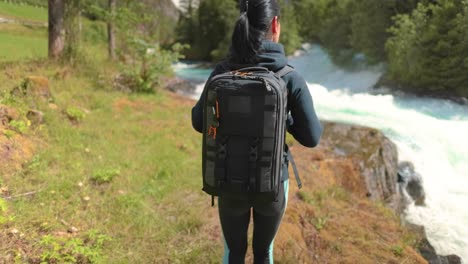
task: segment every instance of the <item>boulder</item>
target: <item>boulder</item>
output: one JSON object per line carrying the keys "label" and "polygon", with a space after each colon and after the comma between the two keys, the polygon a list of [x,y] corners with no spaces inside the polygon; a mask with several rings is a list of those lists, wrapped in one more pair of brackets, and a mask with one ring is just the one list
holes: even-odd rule
{"label": "boulder", "polygon": [[29,110],[27,114],[27,117],[30,122],[31,120],[31,124],[35,126],[37,126],[44,123],[44,116],[43,112],[36,110]]}
{"label": "boulder", "polygon": [[196,84],[192,82],[183,79],[177,78],[170,78],[163,80],[165,89],[169,90],[169,91],[177,93],[186,95],[190,95],[193,94],[196,88]]}
{"label": "boulder", "polygon": [[418,249],[421,255],[427,260],[429,264],[461,264],[461,259],[459,256],[455,255],[449,255],[445,256],[437,255],[436,251],[435,250],[428,240],[425,237],[420,241]]}
{"label": "boulder", "polygon": [[401,194],[398,185],[398,155],[396,145],[385,136],[379,130],[366,127],[330,122],[323,122],[324,130],[324,134],[323,138],[328,141],[336,154],[349,156],[357,163],[367,188],[369,199],[383,201],[398,214],[402,212],[404,206],[401,201]]}

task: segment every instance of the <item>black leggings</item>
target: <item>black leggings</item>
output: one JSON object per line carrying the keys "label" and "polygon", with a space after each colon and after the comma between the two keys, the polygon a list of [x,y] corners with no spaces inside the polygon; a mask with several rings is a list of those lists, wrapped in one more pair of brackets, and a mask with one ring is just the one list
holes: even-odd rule
{"label": "black leggings", "polygon": [[273,263],[273,241],[277,232],[287,204],[288,180],[281,185],[278,202],[261,202],[254,199],[246,200],[236,200],[220,197],[218,201],[219,214],[225,242],[225,248],[223,264],[232,264],[245,263],[245,257],[248,245],[247,236],[251,213],[253,210],[253,222],[254,226],[253,235],[253,245],[254,263]]}

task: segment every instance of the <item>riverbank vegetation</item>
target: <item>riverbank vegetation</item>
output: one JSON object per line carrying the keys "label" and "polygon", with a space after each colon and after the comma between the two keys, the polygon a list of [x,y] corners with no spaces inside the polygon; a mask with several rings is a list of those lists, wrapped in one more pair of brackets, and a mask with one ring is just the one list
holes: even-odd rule
{"label": "riverbank vegetation", "polygon": [[[280,0],[282,7],[282,41],[288,54],[299,48],[302,42],[315,42],[325,47],[335,62],[344,66],[348,65],[357,54],[364,54],[368,63],[386,63],[388,69],[381,83],[391,87],[422,94],[449,96],[468,96],[468,82],[466,73],[468,66],[466,59],[468,51],[467,27],[468,15],[468,0],[447,0],[433,1],[427,0],[391,1],[359,0],[306,0],[288,1]],[[182,15],[179,25],[178,37],[180,41],[190,44],[192,48],[186,55],[191,59],[216,61],[223,57],[228,50],[231,28],[238,16],[237,10],[233,13],[237,0],[219,0],[215,6],[208,0],[201,0],[199,8],[190,4],[194,1],[185,0],[186,11]],[[210,34],[214,32],[221,34]]]}

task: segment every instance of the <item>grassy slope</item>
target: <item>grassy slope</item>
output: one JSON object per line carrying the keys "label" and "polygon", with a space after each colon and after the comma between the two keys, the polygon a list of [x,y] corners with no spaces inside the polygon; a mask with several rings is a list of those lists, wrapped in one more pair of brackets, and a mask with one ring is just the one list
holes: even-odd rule
{"label": "grassy slope", "polygon": [[[43,8],[32,7],[24,5],[18,5],[0,2],[0,17],[14,17],[17,15],[19,20],[26,24],[18,23],[0,24],[0,63],[42,59],[47,58],[47,27],[40,24],[32,24],[27,21],[40,21],[46,24],[47,18],[47,10]],[[90,21],[87,19],[83,19],[83,28],[82,39],[86,48],[82,52],[87,52],[88,48],[95,49],[96,43],[105,43],[105,23]],[[10,7],[4,9],[3,7]],[[88,43],[94,43],[91,45]]]}
{"label": "grassy slope", "polygon": [[47,56],[47,49],[46,28],[31,29],[21,25],[4,25],[0,24],[0,62],[9,61],[14,61],[31,59],[44,58]]}
{"label": "grassy slope", "polygon": [[[47,9],[25,5],[21,5],[3,2],[0,1],[0,17],[13,19],[21,22],[16,22],[12,24],[0,24],[0,62],[44,58],[47,56],[47,29],[44,25],[47,21]],[[25,25],[21,23],[26,22]]]}
{"label": "grassy slope", "polygon": [[[93,80],[72,74],[63,79],[54,77],[67,70],[51,66],[41,69],[10,65],[1,78],[1,90],[5,90],[20,82],[22,77],[30,74],[50,77],[52,91],[59,110],[44,108],[47,125],[34,132],[45,138],[47,145],[22,172],[15,175],[3,175],[3,181],[13,195],[34,190],[42,190],[32,199],[19,199],[9,204],[14,221],[7,229],[15,228],[26,235],[32,257],[39,246],[32,241],[39,240],[45,233],[56,234],[66,231],[66,227],[61,223],[61,219],[83,231],[96,229],[114,238],[107,253],[112,263],[148,263],[179,259],[185,262],[192,258],[206,259],[219,254],[219,249],[207,248],[207,242],[186,236],[201,226],[201,219],[209,205],[209,199],[199,191],[199,160],[192,158],[198,155],[199,137],[191,131],[188,108],[189,102],[175,99],[164,93],[152,96],[138,95],[130,96],[105,90],[97,90]],[[72,106],[90,111],[81,124],[75,125],[65,119],[62,110]],[[107,184],[96,184],[90,179],[94,174],[119,170],[120,174]],[[185,244],[183,239],[187,239],[196,244]],[[161,245],[173,245],[171,250]],[[12,102],[21,107],[22,102]]]}
{"label": "grassy slope", "polygon": [[18,20],[33,22],[40,22],[44,23],[47,22],[48,16],[46,8],[37,7],[26,5],[17,4],[0,1],[0,17],[5,17],[13,19]]}

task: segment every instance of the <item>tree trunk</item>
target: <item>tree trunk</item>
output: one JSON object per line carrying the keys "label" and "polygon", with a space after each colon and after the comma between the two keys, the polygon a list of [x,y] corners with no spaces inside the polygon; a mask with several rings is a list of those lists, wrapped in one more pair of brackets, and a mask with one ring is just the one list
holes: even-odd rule
{"label": "tree trunk", "polygon": [[109,0],[109,9],[110,17],[108,21],[108,48],[109,56],[111,60],[115,60],[116,58],[116,54],[115,50],[116,50],[115,29],[114,18],[115,20],[116,4],[117,0]]}
{"label": "tree trunk", "polygon": [[48,52],[49,58],[55,59],[61,56],[64,49],[63,23],[64,21],[64,4],[63,0],[48,0],[48,31],[49,37],[48,48]]}

